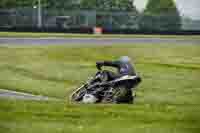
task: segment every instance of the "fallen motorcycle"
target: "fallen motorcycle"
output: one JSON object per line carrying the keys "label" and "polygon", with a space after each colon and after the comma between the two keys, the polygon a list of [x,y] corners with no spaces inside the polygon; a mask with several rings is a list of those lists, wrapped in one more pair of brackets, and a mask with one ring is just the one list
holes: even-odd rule
{"label": "fallen motorcycle", "polygon": [[134,100],[136,96],[136,93],[134,88],[141,82],[141,78],[138,76],[128,76],[130,75],[123,76],[119,78],[109,81],[107,71],[105,70],[99,70],[95,75],[94,77],[93,77],[80,87],[75,90],[70,97],[71,102],[80,103],[126,103],[133,103]]}

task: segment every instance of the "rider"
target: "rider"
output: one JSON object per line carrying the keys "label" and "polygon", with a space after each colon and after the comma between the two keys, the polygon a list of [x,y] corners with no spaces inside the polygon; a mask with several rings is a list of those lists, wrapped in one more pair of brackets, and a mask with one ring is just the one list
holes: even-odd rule
{"label": "rider", "polygon": [[106,71],[108,75],[108,78],[111,80],[127,75],[130,75],[135,76],[136,74],[136,73],[133,66],[132,65],[130,61],[130,58],[127,56],[123,56],[121,57],[117,60],[113,61],[106,61],[96,62],[96,66],[100,71],[101,69],[101,67],[104,66],[108,66],[117,68],[118,72],[117,74],[113,72],[109,71]]}
{"label": "rider", "polygon": [[[96,66],[100,71],[102,66],[108,66],[117,68],[118,72],[119,73],[115,73],[110,71],[104,71],[106,72],[108,76],[108,80],[112,80],[118,78],[119,78],[126,75],[135,76],[137,75],[133,66],[130,61],[131,61],[129,57],[127,56],[123,56],[121,57],[117,60],[113,61],[106,61],[96,62]],[[132,90],[131,91],[132,86],[129,86],[128,83],[126,89],[121,90],[122,93],[120,95],[122,96],[116,97],[116,101],[121,102],[131,102],[133,101]],[[139,78],[136,84],[138,84],[141,80],[140,78]]]}

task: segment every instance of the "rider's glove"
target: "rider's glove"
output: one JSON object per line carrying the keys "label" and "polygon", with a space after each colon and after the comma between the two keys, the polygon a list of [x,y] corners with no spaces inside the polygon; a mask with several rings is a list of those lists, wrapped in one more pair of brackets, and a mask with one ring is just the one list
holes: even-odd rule
{"label": "rider's glove", "polygon": [[96,66],[98,70],[101,70],[102,64],[102,62],[96,62]]}

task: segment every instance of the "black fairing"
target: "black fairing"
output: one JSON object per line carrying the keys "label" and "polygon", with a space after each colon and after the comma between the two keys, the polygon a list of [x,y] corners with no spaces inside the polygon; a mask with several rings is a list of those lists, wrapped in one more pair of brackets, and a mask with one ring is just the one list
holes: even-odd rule
{"label": "black fairing", "polygon": [[116,82],[115,81],[114,87],[117,86],[124,86],[129,89],[136,87],[141,81],[142,81],[140,77],[136,77],[135,79],[129,79],[123,80]]}

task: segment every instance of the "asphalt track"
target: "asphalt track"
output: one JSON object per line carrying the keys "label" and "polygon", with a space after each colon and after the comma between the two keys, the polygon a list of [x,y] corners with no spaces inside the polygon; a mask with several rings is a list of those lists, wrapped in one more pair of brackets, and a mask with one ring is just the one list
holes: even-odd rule
{"label": "asphalt track", "polygon": [[200,38],[195,38],[197,39],[187,37],[179,38],[1,38],[0,36],[0,45],[6,44],[11,45],[61,45],[59,44],[64,45],[62,44],[69,45],[103,45],[122,44],[200,44]]}

